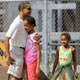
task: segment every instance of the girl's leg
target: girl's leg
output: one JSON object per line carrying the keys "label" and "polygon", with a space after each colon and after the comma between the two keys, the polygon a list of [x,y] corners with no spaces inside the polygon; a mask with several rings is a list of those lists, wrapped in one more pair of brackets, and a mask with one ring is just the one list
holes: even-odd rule
{"label": "girl's leg", "polygon": [[64,80],[70,80],[69,76],[67,72],[65,72],[64,75]]}
{"label": "girl's leg", "polygon": [[61,72],[56,80],[63,80],[63,72]]}

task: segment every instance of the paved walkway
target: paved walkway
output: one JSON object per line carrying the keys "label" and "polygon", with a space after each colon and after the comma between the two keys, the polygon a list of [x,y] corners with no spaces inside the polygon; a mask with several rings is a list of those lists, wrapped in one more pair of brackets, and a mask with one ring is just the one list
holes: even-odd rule
{"label": "paved walkway", "polygon": [[1,67],[0,65],[0,80],[7,80],[8,78],[7,71],[8,67]]}

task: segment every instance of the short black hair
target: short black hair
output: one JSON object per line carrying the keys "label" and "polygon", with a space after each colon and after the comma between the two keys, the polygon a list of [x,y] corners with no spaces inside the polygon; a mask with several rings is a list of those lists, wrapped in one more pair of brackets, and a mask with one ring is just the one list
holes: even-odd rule
{"label": "short black hair", "polygon": [[65,36],[69,41],[71,41],[71,37],[69,33],[67,32],[65,32],[61,34],[61,36]]}
{"label": "short black hair", "polygon": [[34,17],[30,16],[28,16],[24,18],[24,21],[27,21],[30,25],[34,24],[35,27],[36,25],[36,19],[35,21]]}
{"label": "short black hair", "polygon": [[29,1],[21,1],[18,6],[18,8],[19,12],[21,8],[26,8],[26,5],[31,3],[27,2]]}

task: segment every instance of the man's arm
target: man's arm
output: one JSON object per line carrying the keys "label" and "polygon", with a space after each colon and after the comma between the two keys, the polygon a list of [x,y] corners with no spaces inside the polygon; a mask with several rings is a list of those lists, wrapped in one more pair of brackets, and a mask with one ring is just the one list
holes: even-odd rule
{"label": "man's arm", "polygon": [[34,34],[36,35],[33,37],[34,40],[39,41],[42,37],[42,35],[37,33],[38,34]]}
{"label": "man's arm", "polygon": [[9,29],[6,34],[6,36],[4,40],[6,53],[8,59],[8,63],[11,64],[13,63],[13,60],[10,56],[9,45],[9,41],[12,37],[15,31],[19,28],[20,24],[18,21],[13,21],[9,28]]}
{"label": "man's arm", "polygon": [[8,60],[8,64],[13,64],[13,60],[14,61],[10,56],[9,46],[9,42],[10,38],[6,36],[4,40],[5,49]]}
{"label": "man's arm", "polygon": [[5,48],[7,57],[8,56],[10,56],[9,49],[9,42],[10,38],[6,36],[4,40]]}

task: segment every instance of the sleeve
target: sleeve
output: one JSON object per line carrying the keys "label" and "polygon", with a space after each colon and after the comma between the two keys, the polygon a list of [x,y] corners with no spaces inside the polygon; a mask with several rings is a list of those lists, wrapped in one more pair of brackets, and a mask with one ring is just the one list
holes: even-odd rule
{"label": "sleeve", "polygon": [[40,42],[33,39],[33,42],[38,42],[38,43]]}
{"label": "sleeve", "polygon": [[33,41],[34,42],[38,42],[39,44],[39,41],[34,40],[34,36],[38,33],[36,32],[35,31],[34,35],[31,36]]}
{"label": "sleeve", "polygon": [[10,26],[10,27],[8,31],[7,30],[6,36],[11,37],[12,37],[12,36],[16,30],[17,30],[20,25],[21,24],[17,21],[13,22]]}

